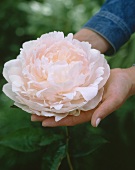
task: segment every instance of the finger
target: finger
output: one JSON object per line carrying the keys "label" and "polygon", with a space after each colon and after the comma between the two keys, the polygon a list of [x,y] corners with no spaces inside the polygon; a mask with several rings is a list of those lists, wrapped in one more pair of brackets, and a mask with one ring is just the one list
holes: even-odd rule
{"label": "finger", "polygon": [[33,114],[31,116],[31,121],[42,121],[46,119],[46,117],[44,116],[40,116]]}
{"label": "finger", "polygon": [[120,107],[121,103],[120,99],[118,102],[118,99],[115,97],[108,96],[110,97],[106,99],[106,101],[105,99],[101,105],[99,105],[99,106],[95,111],[92,116],[91,123],[93,127],[97,127],[102,119],[103,119],[111,113],[118,109]]}
{"label": "finger", "polygon": [[81,111],[81,114],[78,116],[76,116],[70,115],[57,122],[54,120],[54,117],[45,119],[42,123],[42,126],[46,127],[50,127],[65,126],[73,126],[77,124],[82,124],[80,123],[88,122],[91,118],[93,112],[91,111],[85,112]]}

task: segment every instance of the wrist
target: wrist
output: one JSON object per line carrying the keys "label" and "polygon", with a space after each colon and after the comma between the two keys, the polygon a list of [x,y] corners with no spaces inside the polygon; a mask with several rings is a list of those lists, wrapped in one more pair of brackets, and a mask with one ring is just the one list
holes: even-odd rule
{"label": "wrist", "polygon": [[85,28],[83,29],[82,29],[74,35],[74,38],[79,40],[80,41],[85,41],[89,42],[92,46],[92,48],[94,48],[98,50],[102,53],[105,53],[110,47],[110,45],[102,36],[91,30]]}

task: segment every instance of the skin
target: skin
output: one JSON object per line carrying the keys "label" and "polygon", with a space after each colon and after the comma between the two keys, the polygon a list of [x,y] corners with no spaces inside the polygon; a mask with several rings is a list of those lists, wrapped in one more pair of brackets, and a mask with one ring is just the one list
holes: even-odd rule
{"label": "skin", "polygon": [[[96,108],[92,110],[87,112],[81,111],[81,114],[78,116],[68,116],[57,122],[55,122],[54,117],[49,118],[47,117],[34,115],[34,113],[31,117],[31,121],[40,121],[42,122],[42,126],[47,127],[68,126],[72,126],[86,122],[92,121],[91,122],[91,123],[93,127],[97,127],[100,122],[100,120],[104,120],[103,119],[114,111],[118,109],[126,100],[130,96],[135,94],[135,67],[130,67],[132,68],[122,69],[118,68],[114,69],[111,70],[110,76],[104,88],[104,92],[103,96],[102,101]],[[105,52],[110,48],[111,48],[110,44],[102,37],[96,33],[90,30],[86,29],[82,29],[77,33],[73,37],[81,41],[87,41],[91,44],[93,48],[100,50],[102,54],[103,53]]]}

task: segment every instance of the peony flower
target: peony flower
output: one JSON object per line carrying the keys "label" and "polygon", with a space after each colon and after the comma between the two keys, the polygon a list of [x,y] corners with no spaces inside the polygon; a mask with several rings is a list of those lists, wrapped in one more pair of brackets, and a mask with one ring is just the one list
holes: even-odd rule
{"label": "peony flower", "polygon": [[80,112],[80,110],[86,111],[90,110],[94,108],[98,105],[102,98],[104,86],[108,78],[110,73],[110,69],[103,55],[99,51],[95,49],[91,49],[91,45],[87,42],[81,42],[73,38],[73,34],[69,34],[65,38],[63,32],[50,32],[52,33],[45,34],[36,40],[25,42],[18,57],[5,63],[3,71],[3,75],[8,82],[8,83],[3,86],[3,91],[7,96],[13,100],[15,105],[25,111],[31,113],[35,114],[49,117],[54,116],[56,122],[68,115],[78,115]]}

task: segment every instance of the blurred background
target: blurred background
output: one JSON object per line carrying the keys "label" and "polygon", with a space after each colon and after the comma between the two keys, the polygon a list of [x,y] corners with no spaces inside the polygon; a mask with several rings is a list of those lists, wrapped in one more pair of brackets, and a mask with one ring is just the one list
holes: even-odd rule
{"label": "blurred background", "polygon": [[[70,155],[71,163],[66,157],[67,147],[67,134],[64,127],[52,129],[48,128],[42,128],[41,123],[32,123],[30,120],[30,115],[18,109],[10,108],[10,106],[14,103],[4,95],[1,89],[0,98],[0,170],[13,170],[17,168],[19,170],[25,169],[42,170],[71,170],[70,163],[72,164],[74,170],[100,170],[116,170],[120,169],[127,170],[135,170],[135,100],[134,96],[127,100],[123,106],[117,111],[109,116],[103,121],[101,122],[100,127],[96,129],[92,128],[90,124],[85,124],[68,128],[70,140],[68,146],[68,151]],[[63,31],[66,36],[69,32],[76,33],[87,21],[87,20],[99,10],[104,1],[105,0],[41,0],[37,1],[31,0],[1,0],[0,3],[0,66],[0,88],[7,82],[3,79],[2,72],[4,63],[9,60],[16,58],[20,51],[23,42],[35,39],[45,33],[53,31]],[[130,41],[121,48],[114,56],[106,57],[112,69],[113,68],[119,67],[123,68],[130,67],[135,61],[135,35],[132,35]]]}

